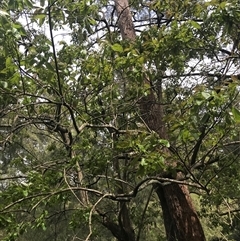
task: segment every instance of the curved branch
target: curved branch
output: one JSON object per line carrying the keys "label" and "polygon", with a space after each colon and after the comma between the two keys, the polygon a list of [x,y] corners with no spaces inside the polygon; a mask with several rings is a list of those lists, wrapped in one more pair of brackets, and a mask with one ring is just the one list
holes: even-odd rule
{"label": "curved branch", "polygon": [[84,240],[87,241],[88,241],[90,237],[92,234],[92,216],[93,212],[98,204],[106,197],[107,197],[107,194],[104,194],[103,196],[99,198],[99,199],[93,206],[90,211],[89,216],[89,233],[86,239]]}
{"label": "curved branch", "polygon": [[134,190],[128,193],[122,194],[104,193],[98,190],[81,187],[73,187],[51,192],[41,193],[36,194],[26,197],[21,198],[14,202],[6,206],[2,209],[1,208],[0,213],[5,211],[18,204],[25,201],[29,200],[33,198],[44,196],[44,201],[46,198],[45,196],[49,197],[66,192],[73,191],[77,191],[81,190],[83,191],[90,192],[98,196],[110,199],[114,201],[129,201],[136,196],[138,192],[143,190],[144,189],[148,186],[157,183],[163,185],[168,185],[172,183],[178,183],[176,184],[186,185],[203,189],[201,186],[194,184],[188,183],[184,181],[180,181],[173,179],[157,177],[148,177],[140,182],[134,189]]}

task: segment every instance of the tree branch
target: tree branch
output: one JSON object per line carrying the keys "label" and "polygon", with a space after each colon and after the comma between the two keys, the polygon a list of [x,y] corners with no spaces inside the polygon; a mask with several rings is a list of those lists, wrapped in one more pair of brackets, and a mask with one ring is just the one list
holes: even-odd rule
{"label": "tree branch", "polygon": [[[52,22],[51,11],[51,7],[54,5],[52,4],[48,6],[48,16],[49,24],[50,36],[52,45],[53,53],[54,60],[56,73],[57,77],[57,81],[58,85],[59,93],[61,99],[63,102],[63,96],[61,82],[60,77],[58,64],[56,52],[55,47],[54,39],[52,30],[53,30]],[[61,107],[62,103],[57,106],[55,118],[57,122],[59,122],[61,113]]]}

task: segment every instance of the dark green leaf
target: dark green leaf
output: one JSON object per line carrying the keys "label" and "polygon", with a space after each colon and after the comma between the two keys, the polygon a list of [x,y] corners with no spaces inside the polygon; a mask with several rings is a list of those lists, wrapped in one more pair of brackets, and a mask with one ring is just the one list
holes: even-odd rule
{"label": "dark green leaf", "polygon": [[235,107],[233,107],[232,110],[233,115],[234,119],[237,123],[240,123],[240,111]]}

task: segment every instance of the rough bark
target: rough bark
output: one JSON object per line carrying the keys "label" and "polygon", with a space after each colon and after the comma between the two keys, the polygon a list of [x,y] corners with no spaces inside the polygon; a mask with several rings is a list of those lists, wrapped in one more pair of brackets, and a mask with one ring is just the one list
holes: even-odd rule
{"label": "rough bark", "polygon": [[[197,241],[206,241],[201,224],[192,203],[187,186],[172,183],[167,185],[155,185],[155,189],[160,201],[162,208],[166,232],[168,241],[188,241],[192,240]],[[159,104],[159,98],[157,102],[154,92],[150,92],[150,94],[142,99],[139,103],[141,114],[143,119],[150,129],[158,133],[161,138],[167,138],[167,131],[163,121],[164,112],[163,105]],[[135,40],[136,36],[129,6],[128,0],[115,0],[115,4],[118,16],[118,24],[123,39],[131,41]],[[160,95],[157,97],[161,97],[162,94],[160,89]]]}
{"label": "rough bark", "polygon": [[156,189],[156,192],[160,200],[163,212],[164,222],[166,231],[167,239],[169,241],[185,241],[189,240],[200,241],[206,240],[205,239],[204,233],[200,222],[191,200],[187,186],[175,184],[169,184],[162,187],[158,186]]}
{"label": "rough bark", "polygon": [[128,0],[115,0],[115,6],[117,11],[118,19],[118,26],[119,26],[122,38],[125,39],[132,41],[134,41],[136,37],[136,35],[133,22],[132,20],[132,16],[130,10]]}

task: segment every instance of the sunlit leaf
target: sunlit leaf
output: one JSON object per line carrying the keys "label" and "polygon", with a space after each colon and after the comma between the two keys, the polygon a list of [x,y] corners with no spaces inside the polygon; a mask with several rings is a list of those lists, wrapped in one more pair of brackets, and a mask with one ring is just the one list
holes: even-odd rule
{"label": "sunlit leaf", "polygon": [[145,159],[146,158],[142,158],[140,164],[142,166],[147,166],[148,165]]}
{"label": "sunlit leaf", "polygon": [[160,138],[159,143],[169,148],[170,146],[170,144],[167,140],[161,139]]}
{"label": "sunlit leaf", "polygon": [[5,11],[0,9],[0,15],[5,15],[9,16],[9,14]]}
{"label": "sunlit leaf", "polygon": [[200,29],[201,27],[201,25],[195,21],[191,20],[190,22],[193,27],[197,29]]}
{"label": "sunlit leaf", "polygon": [[202,95],[205,99],[209,99],[211,96],[211,94],[207,92],[203,92],[201,93]]}
{"label": "sunlit leaf", "polygon": [[123,47],[119,44],[115,43],[117,44],[112,45],[111,48],[116,52],[123,52]]}

